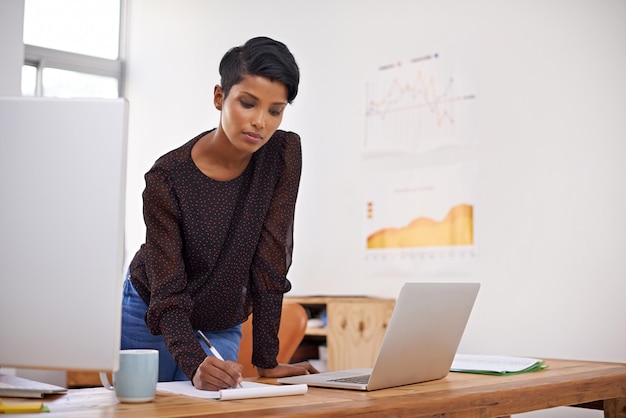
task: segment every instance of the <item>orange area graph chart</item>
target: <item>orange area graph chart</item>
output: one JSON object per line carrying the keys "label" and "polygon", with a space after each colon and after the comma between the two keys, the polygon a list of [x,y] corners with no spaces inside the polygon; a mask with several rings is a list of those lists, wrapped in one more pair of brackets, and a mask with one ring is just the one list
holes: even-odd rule
{"label": "orange area graph chart", "polygon": [[376,231],[367,237],[367,249],[382,249],[428,247],[464,245],[473,245],[473,206],[466,204],[459,204],[450,210],[443,220],[437,220],[426,217],[418,217],[405,226],[397,228],[384,228]]}
{"label": "orange area graph chart", "polygon": [[383,274],[401,271],[413,274],[425,267],[424,262],[466,259],[475,257],[476,251],[476,184],[477,166],[470,163],[451,164],[372,173],[365,177],[363,224],[363,244],[365,259],[368,263],[368,269]]}

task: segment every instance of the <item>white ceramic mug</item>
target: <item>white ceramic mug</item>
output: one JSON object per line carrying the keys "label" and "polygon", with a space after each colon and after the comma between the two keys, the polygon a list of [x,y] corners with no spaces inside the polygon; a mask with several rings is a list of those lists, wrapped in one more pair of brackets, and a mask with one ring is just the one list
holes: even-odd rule
{"label": "white ceramic mug", "polygon": [[134,403],[149,402],[154,399],[158,377],[159,354],[157,350],[147,349],[129,349],[120,351],[119,364],[119,369],[113,372],[113,384],[111,385],[105,372],[100,372],[100,378],[104,387],[110,390],[114,390],[119,401],[129,403]]}

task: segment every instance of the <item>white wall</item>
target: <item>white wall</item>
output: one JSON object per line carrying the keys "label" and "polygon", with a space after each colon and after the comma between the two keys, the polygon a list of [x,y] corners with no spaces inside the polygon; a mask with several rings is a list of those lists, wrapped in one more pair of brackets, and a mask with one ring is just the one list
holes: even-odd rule
{"label": "white wall", "polygon": [[[484,285],[474,320],[488,320],[493,330],[513,338],[522,326],[530,340],[514,351],[545,353],[544,339],[558,322],[562,341],[580,342],[573,334],[583,330],[605,341],[604,354],[587,342],[581,347],[561,346],[563,355],[626,360],[623,337],[593,325],[626,318],[618,300],[626,263],[620,258],[626,248],[623,196],[626,172],[620,161],[626,151],[624,105],[626,58],[625,2],[617,1],[483,1],[466,2],[399,1],[331,1],[301,2],[277,1],[270,7],[259,7],[256,2],[130,0],[127,92],[131,103],[131,154],[128,233],[131,253],[143,238],[140,197],[144,174],[157,156],[217,123],[217,113],[211,105],[212,87],[218,82],[217,65],[226,49],[260,33],[282,39],[293,51],[302,69],[301,93],[286,115],[283,127],[302,134],[305,164],[297,215],[296,255],[291,275],[295,294],[364,294],[395,296],[402,281],[366,279],[360,246],[362,176],[368,167],[415,166],[458,158],[454,152],[399,159],[364,159],[361,153],[363,69],[380,63],[384,57],[421,52],[440,44],[464,41],[473,48],[479,84],[476,145],[461,152],[479,165],[477,219],[479,262],[469,278],[482,281]],[[497,349],[511,346],[507,341],[493,341]]]}
{"label": "white wall", "polygon": [[21,95],[21,70],[24,59],[23,36],[23,28],[24,0],[1,0],[0,6],[0,96],[17,96]]}

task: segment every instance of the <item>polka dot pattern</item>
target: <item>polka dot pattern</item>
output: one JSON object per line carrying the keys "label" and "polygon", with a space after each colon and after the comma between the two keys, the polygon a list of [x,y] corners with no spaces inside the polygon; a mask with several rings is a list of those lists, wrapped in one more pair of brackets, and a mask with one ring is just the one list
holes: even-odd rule
{"label": "polka dot pattern", "polygon": [[146,316],[146,323],[151,333],[163,336],[170,352],[189,379],[206,356],[194,335],[194,330],[219,330],[229,328],[242,322],[253,312],[253,363],[260,367],[275,368],[278,349],[277,337],[283,294],[292,288],[286,277],[291,261],[293,246],[293,222],[302,164],[300,139],[297,134],[278,130],[264,146],[253,155],[248,166],[240,176],[230,181],[216,181],[203,174],[195,165],[191,157],[191,148],[206,132],[160,158],[145,176],[146,186],[143,193],[146,240],[132,260],[130,267],[132,284],[149,307]]}

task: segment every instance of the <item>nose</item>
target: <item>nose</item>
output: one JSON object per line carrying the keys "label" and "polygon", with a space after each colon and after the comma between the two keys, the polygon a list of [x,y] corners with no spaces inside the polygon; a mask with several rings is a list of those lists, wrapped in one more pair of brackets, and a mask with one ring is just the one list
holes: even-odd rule
{"label": "nose", "polygon": [[252,120],[252,126],[257,129],[263,129],[265,126],[265,116],[263,111],[258,111],[260,112],[256,112]]}

